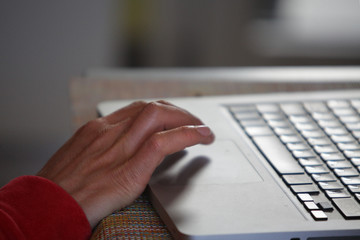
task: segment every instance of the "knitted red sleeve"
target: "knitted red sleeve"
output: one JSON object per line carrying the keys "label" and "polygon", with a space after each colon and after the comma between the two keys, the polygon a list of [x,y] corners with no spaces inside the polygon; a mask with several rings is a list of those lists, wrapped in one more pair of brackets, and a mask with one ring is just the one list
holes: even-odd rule
{"label": "knitted red sleeve", "polygon": [[63,189],[54,183],[44,178],[33,176],[23,176],[13,180],[2,188],[0,190],[0,239],[15,239],[13,240],[24,239],[31,240],[36,239],[40,240],[47,239],[65,239],[70,240],[89,239],[91,235],[91,227],[82,209],[72,197]]}

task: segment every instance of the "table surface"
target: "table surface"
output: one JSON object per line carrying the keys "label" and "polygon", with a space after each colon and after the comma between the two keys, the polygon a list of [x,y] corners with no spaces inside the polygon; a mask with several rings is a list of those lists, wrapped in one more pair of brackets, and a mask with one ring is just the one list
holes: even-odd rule
{"label": "table surface", "polygon": [[[85,76],[72,79],[70,83],[70,96],[74,130],[97,116],[96,106],[99,102],[118,99],[138,99],[159,98],[213,95],[244,94],[275,92],[304,91],[360,88],[360,67],[272,67],[251,67],[241,68],[160,69],[100,69],[87,71]],[[146,193],[144,193],[131,205],[126,208],[117,211],[102,220],[94,230],[92,239],[171,239],[171,235],[152,206]]]}

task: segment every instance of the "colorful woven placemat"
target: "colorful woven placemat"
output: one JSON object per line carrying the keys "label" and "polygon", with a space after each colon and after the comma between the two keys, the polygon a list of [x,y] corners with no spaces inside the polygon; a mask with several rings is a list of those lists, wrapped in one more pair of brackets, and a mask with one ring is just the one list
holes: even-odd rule
{"label": "colorful woven placemat", "polygon": [[103,219],[95,229],[92,236],[91,240],[137,239],[172,239],[172,238],[166,227],[152,206],[147,195],[143,194],[131,205],[121,210],[116,211],[107,217]]}

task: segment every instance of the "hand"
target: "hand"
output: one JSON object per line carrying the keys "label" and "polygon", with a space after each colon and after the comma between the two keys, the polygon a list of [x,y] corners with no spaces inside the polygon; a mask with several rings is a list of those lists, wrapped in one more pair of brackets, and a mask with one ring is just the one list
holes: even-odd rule
{"label": "hand", "polygon": [[179,151],[189,146],[200,143],[207,144],[213,142],[214,136],[209,128],[203,125],[201,121],[186,111],[164,101],[159,101],[150,103],[136,102],[107,116],[89,122],[78,130],[55,154],[37,175],[44,177],[56,183],[66,190],[80,204],[93,228],[102,218],[130,204],[143,192],[153,172],[166,155]]}

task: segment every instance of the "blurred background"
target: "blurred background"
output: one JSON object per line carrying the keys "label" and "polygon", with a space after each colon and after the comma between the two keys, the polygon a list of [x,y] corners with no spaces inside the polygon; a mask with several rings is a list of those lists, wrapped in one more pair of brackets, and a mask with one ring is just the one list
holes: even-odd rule
{"label": "blurred background", "polygon": [[178,0],[66,0],[62,1],[48,0],[39,0],[27,1],[0,1],[0,106],[1,110],[0,127],[0,186],[19,175],[35,174],[49,158],[72,134],[69,92],[69,80],[89,69],[98,68],[182,67],[218,67],[308,65],[358,65],[360,61],[360,5],[358,0],[201,0],[194,1]]}

